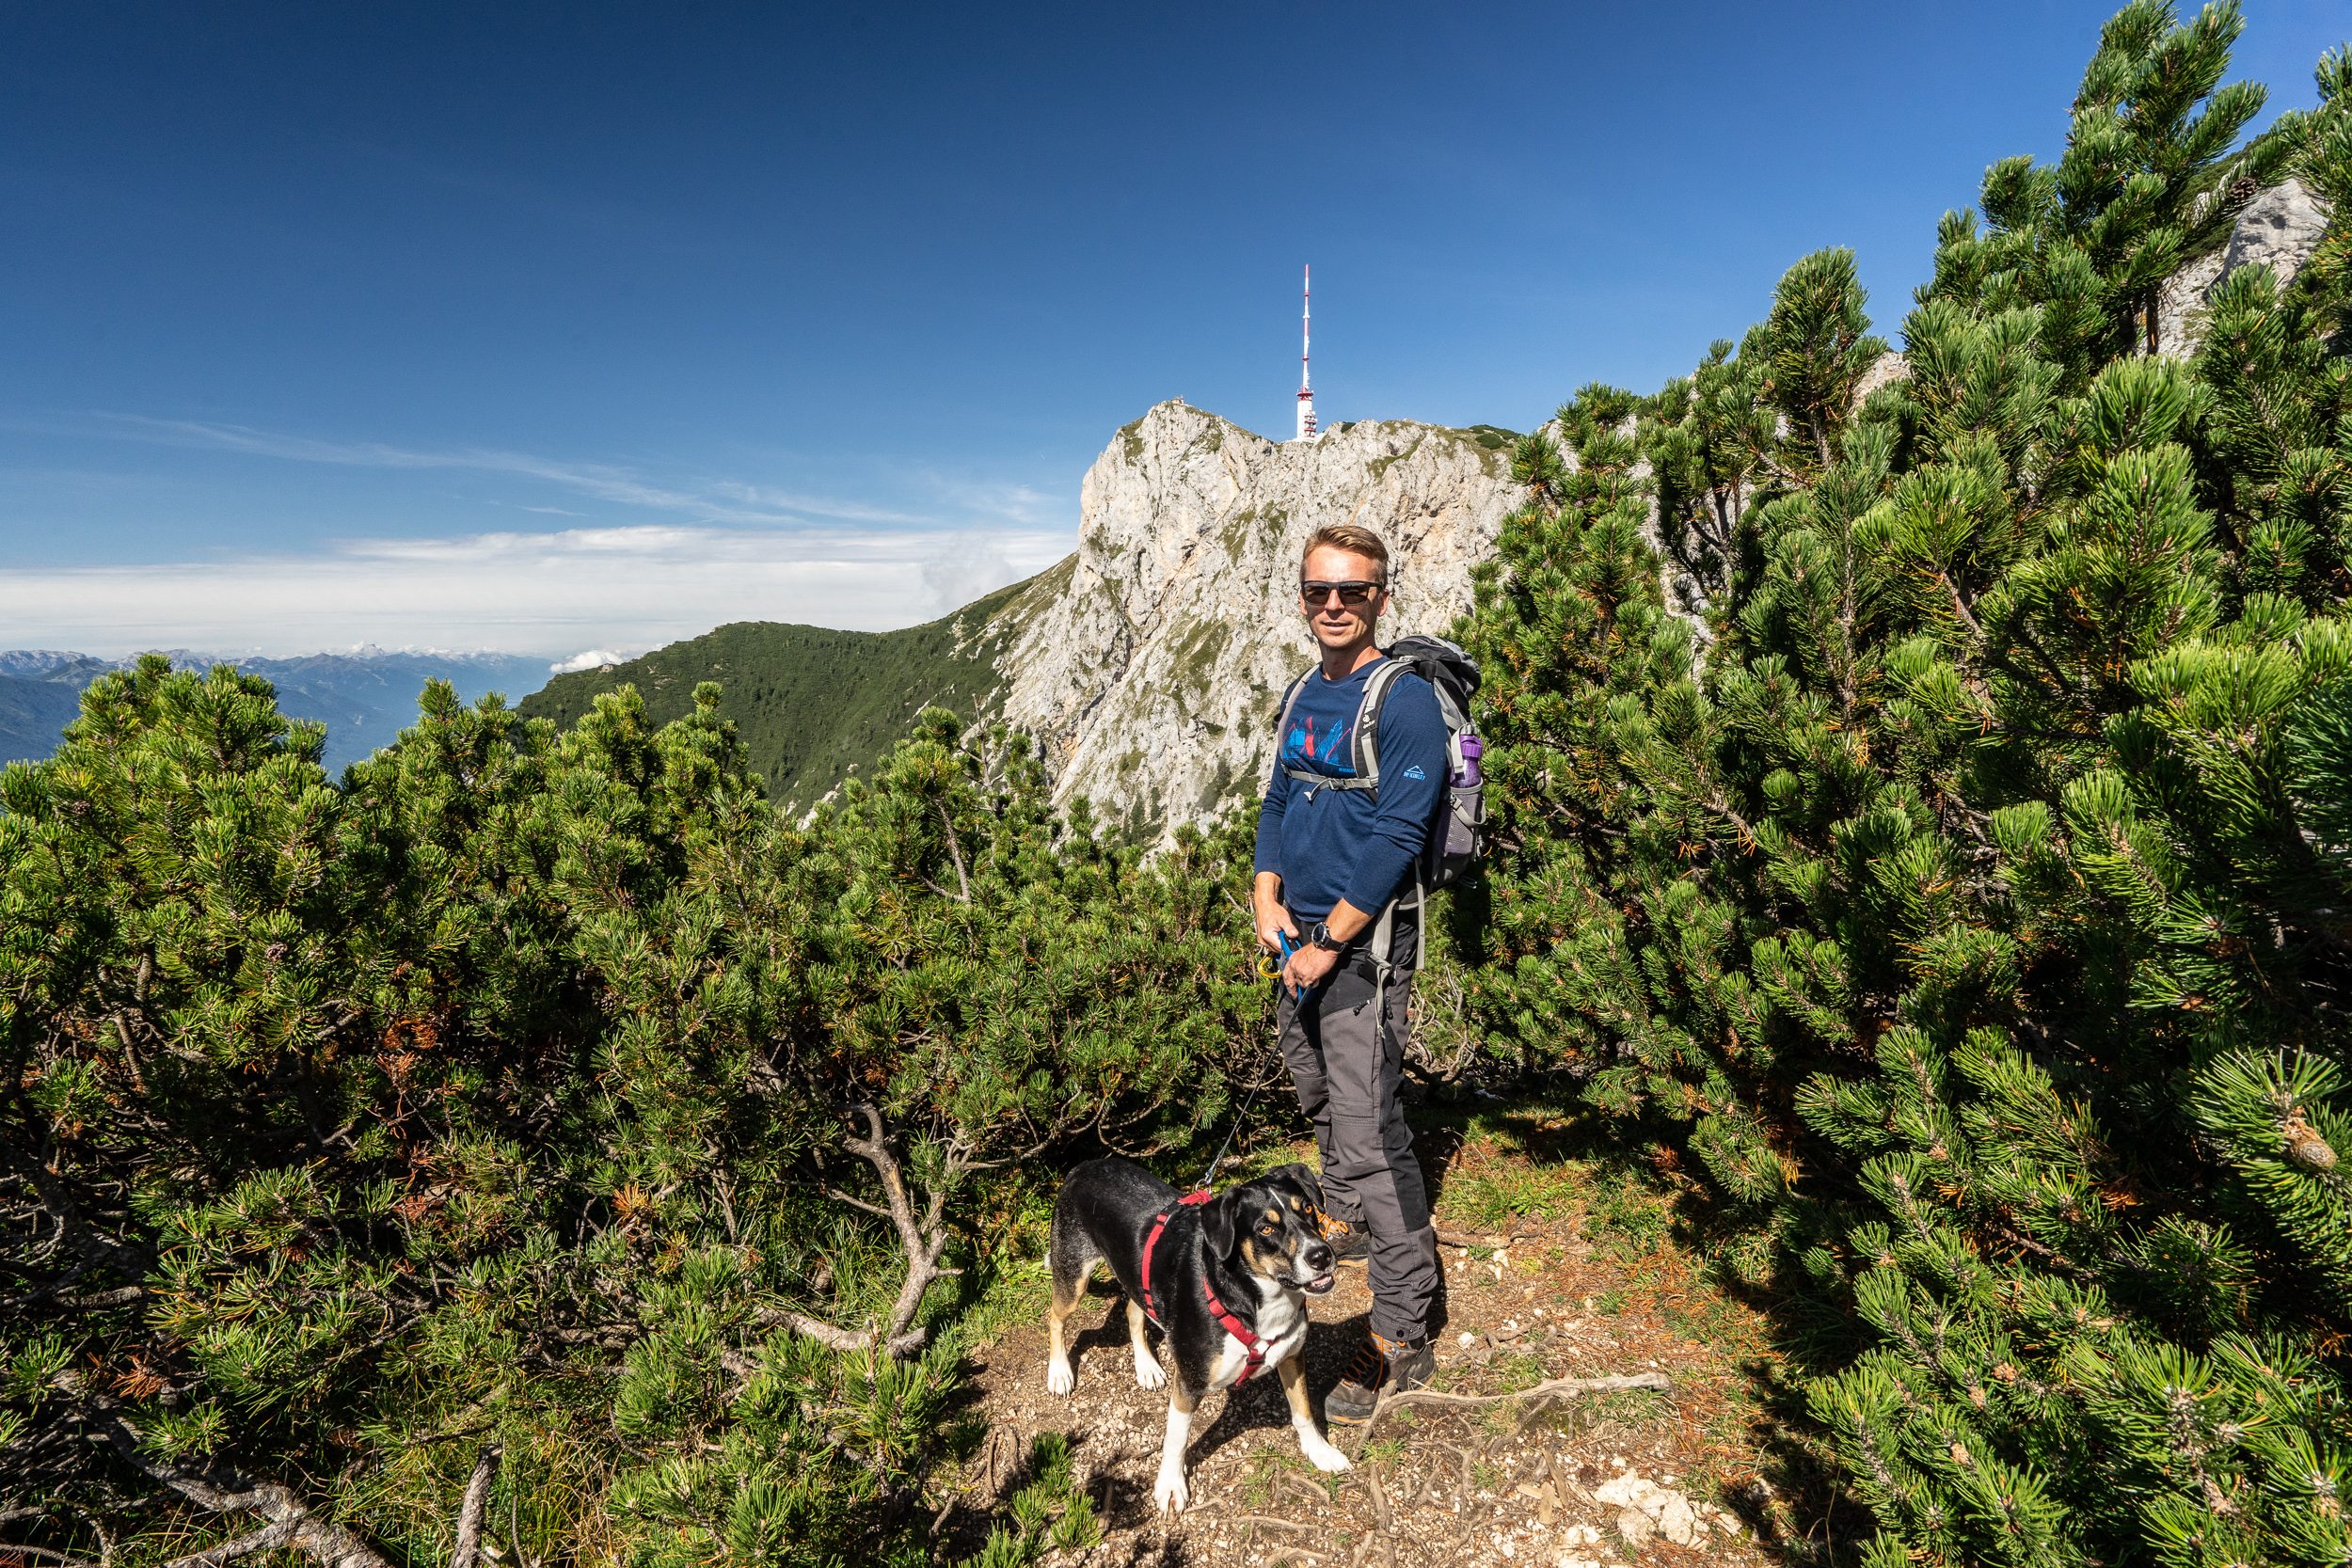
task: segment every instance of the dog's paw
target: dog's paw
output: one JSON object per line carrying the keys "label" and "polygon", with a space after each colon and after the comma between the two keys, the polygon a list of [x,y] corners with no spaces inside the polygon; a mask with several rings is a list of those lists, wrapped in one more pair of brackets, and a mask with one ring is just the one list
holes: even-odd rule
{"label": "dog's paw", "polygon": [[1046,1384],[1049,1393],[1058,1397],[1066,1397],[1073,1390],[1075,1380],[1074,1370],[1066,1358],[1050,1361],[1046,1375]]}
{"label": "dog's paw", "polygon": [[1185,1476],[1179,1470],[1171,1470],[1163,1465],[1156,1481],[1153,1494],[1155,1504],[1160,1512],[1166,1513],[1180,1513],[1189,1502],[1189,1494]]}
{"label": "dog's paw", "polygon": [[1318,1470],[1327,1473],[1339,1473],[1350,1470],[1353,1465],[1345,1454],[1318,1433],[1303,1431],[1300,1433],[1303,1454]]}
{"label": "dog's paw", "polygon": [[1168,1376],[1156,1358],[1138,1353],[1135,1359],[1135,1369],[1136,1381],[1141,1387],[1148,1390],[1155,1390],[1164,1386]]}

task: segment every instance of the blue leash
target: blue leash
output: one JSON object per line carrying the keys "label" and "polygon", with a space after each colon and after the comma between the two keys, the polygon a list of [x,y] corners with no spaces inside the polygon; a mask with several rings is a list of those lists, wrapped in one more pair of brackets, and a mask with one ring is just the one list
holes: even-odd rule
{"label": "blue leash", "polygon": [[[1216,1171],[1226,1157],[1238,1131],[1263,1085],[1263,1081],[1250,1088],[1223,1143],[1197,1185],[1195,1190],[1205,1190],[1210,1186]],[[1273,980],[1279,979],[1284,966],[1296,950],[1289,936],[1277,928],[1276,937],[1280,953],[1279,962],[1271,955],[1260,954],[1258,971],[1263,978]],[[1289,987],[1294,1001],[1304,995],[1298,987]]]}

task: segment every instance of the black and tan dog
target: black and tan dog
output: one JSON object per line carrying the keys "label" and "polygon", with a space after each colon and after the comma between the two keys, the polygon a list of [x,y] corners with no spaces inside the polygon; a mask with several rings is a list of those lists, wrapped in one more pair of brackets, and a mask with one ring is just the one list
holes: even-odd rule
{"label": "black and tan dog", "polygon": [[1331,1290],[1334,1255],[1316,1224],[1320,1185],[1303,1165],[1290,1165],[1212,1196],[1204,1191],[1184,1196],[1132,1161],[1109,1157],[1089,1162],[1069,1172],[1056,1204],[1049,1250],[1054,1290],[1048,1317],[1050,1392],[1067,1396],[1076,1382],[1063,1330],[1098,1262],[1107,1262],[1125,1294],[1136,1377],[1143,1388],[1158,1388],[1168,1381],[1146,1338],[1147,1318],[1163,1328],[1175,1375],[1154,1499],[1162,1511],[1179,1511],[1189,1501],[1184,1459],[1193,1411],[1203,1393],[1233,1386],[1270,1361],[1281,1380],[1305,1457],[1323,1472],[1346,1471],[1350,1461],[1328,1442],[1313,1419],[1300,1359],[1309,1321],[1303,1298]]}

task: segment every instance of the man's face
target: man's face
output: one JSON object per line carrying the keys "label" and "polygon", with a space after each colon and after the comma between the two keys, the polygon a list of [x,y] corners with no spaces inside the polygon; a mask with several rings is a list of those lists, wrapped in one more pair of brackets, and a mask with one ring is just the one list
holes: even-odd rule
{"label": "man's face", "polygon": [[1388,601],[1385,588],[1376,586],[1359,598],[1355,590],[1362,585],[1377,584],[1382,577],[1382,566],[1372,558],[1327,545],[1309,553],[1302,571],[1302,582],[1312,586],[1302,588],[1301,606],[1320,646],[1343,649],[1368,640]]}

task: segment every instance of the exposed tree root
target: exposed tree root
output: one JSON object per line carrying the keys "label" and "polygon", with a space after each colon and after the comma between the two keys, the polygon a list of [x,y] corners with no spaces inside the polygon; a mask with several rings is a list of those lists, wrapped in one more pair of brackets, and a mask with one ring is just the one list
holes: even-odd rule
{"label": "exposed tree root", "polygon": [[1410,1405],[1459,1408],[1484,1406],[1514,1400],[1642,1389],[1668,1392],[1672,1387],[1671,1378],[1661,1371],[1587,1378],[1553,1378],[1520,1390],[1486,1395],[1450,1394],[1425,1389],[1416,1389],[1385,1397],[1360,1431],[1367,1433],[1390,1411]]}

